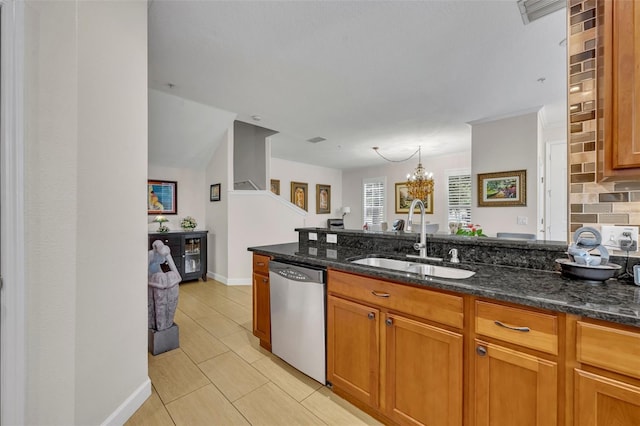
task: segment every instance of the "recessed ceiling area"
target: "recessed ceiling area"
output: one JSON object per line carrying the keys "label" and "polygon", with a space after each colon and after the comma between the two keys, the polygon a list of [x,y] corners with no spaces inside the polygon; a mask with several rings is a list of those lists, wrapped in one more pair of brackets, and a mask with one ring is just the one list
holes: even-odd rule
{"label": "recessed ceiling area", "polygon": [[[279,158],[342,169],[376,165],[384,162],[372,149],[375,145],[389,158],[405,158],[421,146],[423,156],[440,155],[470,150],[471,132],[467,123],[543,107],[545,122],[550,125],[566,123],[566,44],[566,8],[524,25],[516,0],[345,1],[195,1],[153,0],[149,6],[149,88],[229,112],[250,124],[259,115],[261,126],[280,132],[272,138],[272,155]],[[312,144],[307,140],[320,136],[326,140]]]}

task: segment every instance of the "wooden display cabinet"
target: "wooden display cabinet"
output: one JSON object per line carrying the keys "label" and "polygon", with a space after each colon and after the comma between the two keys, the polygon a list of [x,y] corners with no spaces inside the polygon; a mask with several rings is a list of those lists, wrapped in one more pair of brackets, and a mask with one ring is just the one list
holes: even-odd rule
{"label": "wooden display cabinet", "polygon": [[174,232],[162,233],[154,232],[148,234],[148,242],[149,250],[152,250],[152,243],[157,240],[161,240],[166,245],[170,248],[172,257],[183,282],[185,281],[201,279],[207,281],[207,237],[208,231],[194,231],[180,232],[176,231]]}

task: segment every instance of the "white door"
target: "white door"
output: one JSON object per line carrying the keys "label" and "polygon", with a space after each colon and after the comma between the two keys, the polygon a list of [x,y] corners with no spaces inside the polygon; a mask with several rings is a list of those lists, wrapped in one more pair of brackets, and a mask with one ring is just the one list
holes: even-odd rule
{"label": "white door", "polygon": [[544,220],[546,239],[553,241],[567,241],[567,216],[568,212],[567,195],[568,191],[567,180],[567,145],[565,141],[556,141],[546,143],[545,207],[545,216]]}

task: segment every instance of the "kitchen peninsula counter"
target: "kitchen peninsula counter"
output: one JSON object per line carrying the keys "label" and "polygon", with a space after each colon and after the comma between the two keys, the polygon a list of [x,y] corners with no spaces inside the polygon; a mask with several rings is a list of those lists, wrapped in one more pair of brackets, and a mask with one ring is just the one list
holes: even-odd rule
{"label": "kitchen peninsula counter", "polygon": [[368,252],[358,248],[336,246],[332,248],[307,245],[296,242],[248,248],[255,253],[269,256],[276,259],[321,266],[338,270],[412,285],[489,298],[552,311],[563,312],[633,326],[640,327],[640,287],[624,283],[611,279],[603,283],[590,283],[561,276],[559,272],[499,265],[465,262],[455,264],[447,262],[437,263],[448,267],[457,267],[474,271],[475,275],[467,279],[455,280],[428,276],[423,278],[413,274],[351,263],[350,261],[370,255],[376,255],[406,260],[412,262],[418,259],[385,253]]}

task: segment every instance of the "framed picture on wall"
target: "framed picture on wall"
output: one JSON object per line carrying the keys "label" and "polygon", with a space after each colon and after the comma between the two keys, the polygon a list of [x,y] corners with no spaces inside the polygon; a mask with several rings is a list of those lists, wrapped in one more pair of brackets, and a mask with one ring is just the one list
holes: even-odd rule
{"label": "framed picture on wall", "polygon": [[511,171],[477,174],[478,202],[478,207],[497,207],[520,206],[526,206],[526,170]]}
{"label": "framed picture on wall", "polygon": [[271,192],[277,195],[280,195],[280,180],[276,179],[271,179],[270,182],[270,188]]}
{"label": "framed picture on wall", "polygon": [[327,214],[331,213],[331,185],[316,184],[316,214]]}
{"label": "framed picture on wall", "polygon": [[291,182],[291,202],[301,209],[308,211],[308,184],[300,182]]}
{"label": "framed picture on wall", "polygon": [[173,214],[177,214],[177,181],[148,180],[148,215]]}
{"label": "framed picture on wall", "polygon": [[[405,182],[395,183],[395,213],[408,213],[411,204],[413,199],[408,192],[408,188]],[[433,193],[430,193],[426,200],[422,200],[425,205],[425,213],[429,214],[433,214]],[[419,213],[419,208],[414,209],[414,213]]]}
{"label": "framed picture on wall", "polygon": [[219,182],[218,184],[214,184],[210,186],[210,200],[211,202],[216,201],[220,201],[221,199],[221,185]]}

